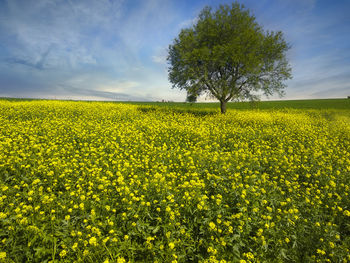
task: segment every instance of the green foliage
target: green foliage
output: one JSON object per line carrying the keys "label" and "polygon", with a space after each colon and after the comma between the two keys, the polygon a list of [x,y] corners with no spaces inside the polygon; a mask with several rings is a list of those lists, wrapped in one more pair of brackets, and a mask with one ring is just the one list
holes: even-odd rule
{"label": "green foliage", "polygon": [[169,79],[175,88],[184,89],[190,93],[199,95],[205,93],[219,100],[222,104],[235,99],[247,99],[254,100],[258,99],[257,93],[261,92],[268,96],[276,92],[282,95],[284,87],[283,81],[291,77],[291,69],[286,58],[286,53],[289,47],[285,41],[281,32],[264,31],[257,23],[249,11],[237,3],[233,3],[231,7],[227,5],[221,5],[215,12],[209,7],[205,7],[200,13],[197,23],[192,27],[183,29],[179,35],[169,47],[168,61],[170,65],[169,70]]}

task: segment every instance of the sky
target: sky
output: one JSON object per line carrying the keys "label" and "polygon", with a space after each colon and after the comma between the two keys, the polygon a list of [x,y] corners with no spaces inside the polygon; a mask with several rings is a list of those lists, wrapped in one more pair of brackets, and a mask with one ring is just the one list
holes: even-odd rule
{"label": "sky", "polygon": [[[0,0],[0,97],[99,100],[136,101],[185,101],[186,93],[173,88],[168,79],[167,49],[181,29],[193,25],[200,11],[207,5],[217,7],[221,4],[229,4],[233,1],[206,0],[39,0]],[[350,95],[350,0],[243,0],[238,1],[249,9],[264,30],[282,31],[286,41],[292,46],[286,55],[292,67],[293,79],[287,81],[286,95],[281,99],[341,98]],[[267,99],[280,99],[277,95]],[[199,100],[206,101],[207,97],[203,96]]]}

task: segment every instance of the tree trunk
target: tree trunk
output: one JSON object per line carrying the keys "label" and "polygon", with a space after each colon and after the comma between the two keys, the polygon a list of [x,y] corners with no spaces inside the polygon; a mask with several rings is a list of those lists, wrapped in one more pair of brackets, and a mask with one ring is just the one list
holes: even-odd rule
{"label": "tree trunk", "polygon": [[226,103],[228,103],[224,100],[220,100],[220,103],[221,113],[224,114],[226,113]]}

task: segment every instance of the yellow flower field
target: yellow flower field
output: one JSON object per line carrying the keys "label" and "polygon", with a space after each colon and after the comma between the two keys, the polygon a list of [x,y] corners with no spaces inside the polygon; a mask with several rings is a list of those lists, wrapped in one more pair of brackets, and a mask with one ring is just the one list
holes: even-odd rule
{"label": "yellow flower field", "polygon": [[10,101],[0,100],[0,262],[225,262],[350,262],[350,115],[346,112],[340,113],[322,110],[273,110],[268,111],[248,110],[229,110],[226,115],[217,114],[197,115],[128,104],[92,102],[36,101]]}

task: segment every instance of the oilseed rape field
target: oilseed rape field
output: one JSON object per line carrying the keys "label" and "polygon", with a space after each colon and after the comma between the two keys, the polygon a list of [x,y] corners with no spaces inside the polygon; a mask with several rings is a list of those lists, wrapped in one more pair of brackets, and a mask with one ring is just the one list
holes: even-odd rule
{"label": "oilseed rape field", "polygon": [[350,262],[350,110],[285,109],[263,110],[230,110],[224,115],[214,112],[199,114],[146,105],[96,102],[48,101],[43,100],[23,101],[0,100],[0,262],[221,262]]}

